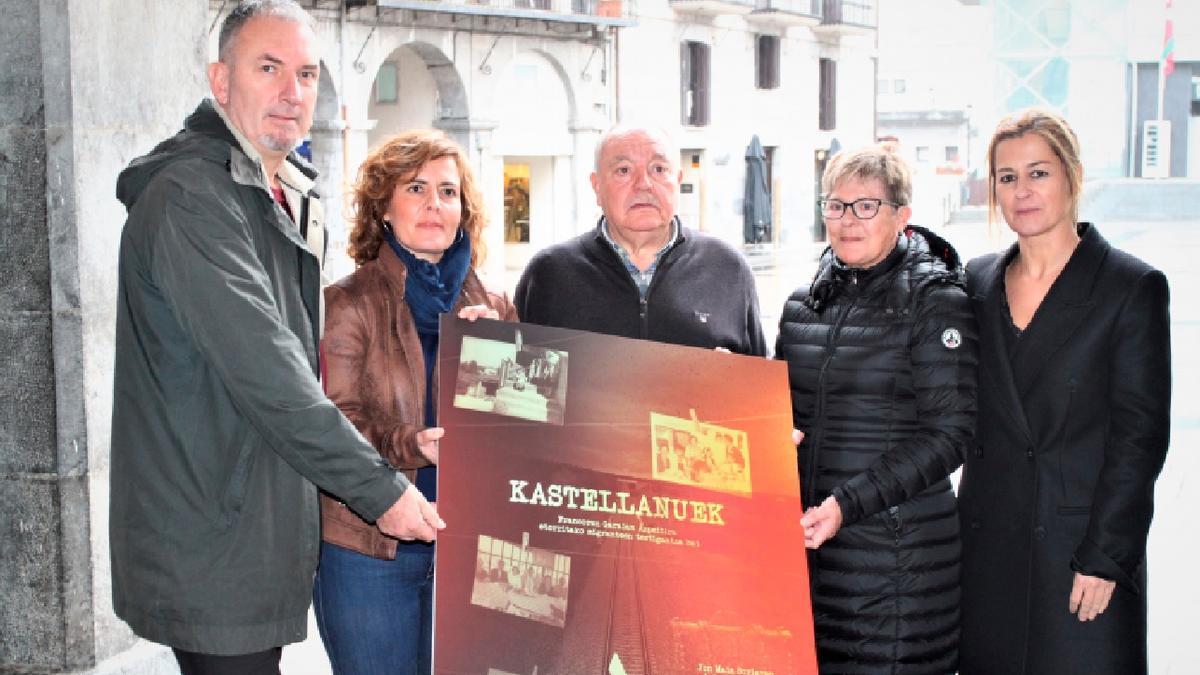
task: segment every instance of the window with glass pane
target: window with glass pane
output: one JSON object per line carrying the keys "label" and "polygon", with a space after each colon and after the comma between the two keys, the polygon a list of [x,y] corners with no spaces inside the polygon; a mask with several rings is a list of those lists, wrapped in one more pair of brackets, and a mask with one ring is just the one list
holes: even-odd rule
{"label": "window with glass pane", "polygon": [[396,103],[398,100],[398,70],[396,62],[384,62],[380,67],[375,80],[375,103]]}

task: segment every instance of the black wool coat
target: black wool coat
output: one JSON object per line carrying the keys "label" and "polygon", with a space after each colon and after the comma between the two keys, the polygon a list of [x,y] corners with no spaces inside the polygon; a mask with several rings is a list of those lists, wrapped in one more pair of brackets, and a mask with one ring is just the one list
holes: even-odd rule
{"label": "black wool coat", "polygon": [[[1153,509],[1154,484],[1164,462],[1168,444],[1171,371],[1167,281],[1162,273],[1109,245],[1092,225],[1079,225],[1082,240],[1010,354],[1004,331],[1013,331],[1004,296],[1004,271],[1018,249],[974,259],[968,266],[969,290],[980,329],[979,407],[976,442],[967,455],[958,499],[963,530],[961,674],[1133,675],[1146,672],[1145,547]],[[1092,622],[1081,622],[1067,610],[1075,570],[1118,582],[1107,610]]]}
{"label": "black wool coat", "polygon": [[959,466],[974,427],[976,335],[961,264],[950,245],[928,231],[913,227],[886,259],[868,270],[847,269],[827,251],[811,288],[795,292],[782,312],[776,357],[788,361],[794,425],[807,434],[798,450],[804,505],[817,505],[832,493],[844,514],[841,530],[810,557],[813,609],[821,673],[946,675],[955,671],[958,636],[959,524],[949,474]]}

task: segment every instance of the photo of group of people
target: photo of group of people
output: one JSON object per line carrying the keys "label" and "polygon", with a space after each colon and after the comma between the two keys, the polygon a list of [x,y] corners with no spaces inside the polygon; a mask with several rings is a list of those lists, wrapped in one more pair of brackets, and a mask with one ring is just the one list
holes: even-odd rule
{"label": "photo of group of people", "polygon": [[749,454],[745,432],[699,421],[694,414],[689,418],[681,418],[651,412],[652,443],[652,478],[687,485],[694,485],[722,491],[746,494],[751,492]]}
{"label": "photo of group of people", "polygon": [[464,336],[456,381],[454,407],[487,412],[557,425],[563,425],[566,399],[568,353],[563,351],[525,344],[519,329],[511,342]]}
{"label": "photo of group of people", "polygon": [[553,551],[528,546],[526,533],[522,545],[485,535],[479,535],[475,575],[471,598],[471,604],[559,627],[565,624],[570,576],[570,557]]}

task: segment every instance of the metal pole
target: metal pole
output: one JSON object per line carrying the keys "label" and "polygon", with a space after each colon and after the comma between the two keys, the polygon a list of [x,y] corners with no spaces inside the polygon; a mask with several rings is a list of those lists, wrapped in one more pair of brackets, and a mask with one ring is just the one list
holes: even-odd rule
{"label": "metal pole", "polygon": [[1158,80],[1157,103],[1157,110],[1156,119],[1160,121],[1164,120],[1164,111],[1165,81],[1166,77],[1165,72],[1165,64],[1161,57],[1158,64]]}

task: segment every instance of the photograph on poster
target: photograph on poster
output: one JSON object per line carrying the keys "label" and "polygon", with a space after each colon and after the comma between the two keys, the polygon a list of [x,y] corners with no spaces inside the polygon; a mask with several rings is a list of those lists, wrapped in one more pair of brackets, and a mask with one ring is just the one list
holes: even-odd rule
{"label": "photograph on poster", "polygon": [[486,412],[561,426],[564,422],[567,386],[567,352],[525,344],[518,329],[512,342],[464,336],[456,379],[454,406],[462,409]]}
{"label": "photograph on poster", "polygon": [[695,417],[681,418],[651,412],[652,446],[652,477],[658,480],[740,494],[751,493],[750,466],[746,435],[743,431],[698,421]]}
{"label": "photograph on poster", "polygon": [[565,623],[570,576],[570,557],[553,551],[528,546],[485,535],[479,535],[476,559],[476,569],[471,597],[471,604],[562,628]]}

